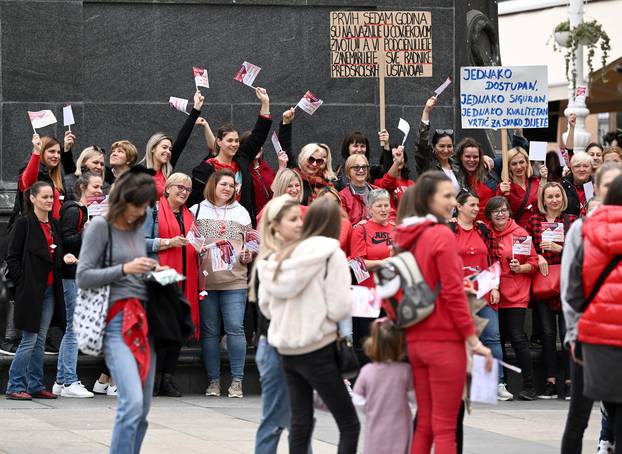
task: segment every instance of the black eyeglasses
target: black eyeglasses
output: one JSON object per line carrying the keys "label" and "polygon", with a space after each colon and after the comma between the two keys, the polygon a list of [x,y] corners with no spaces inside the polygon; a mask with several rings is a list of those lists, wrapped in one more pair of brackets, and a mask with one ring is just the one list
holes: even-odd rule
{"label": "black eyeglasses", "polygon": [[369,165],[354,165],[349,168],[357,172],[360,171],[367,171],[367,170],[369,167]]}

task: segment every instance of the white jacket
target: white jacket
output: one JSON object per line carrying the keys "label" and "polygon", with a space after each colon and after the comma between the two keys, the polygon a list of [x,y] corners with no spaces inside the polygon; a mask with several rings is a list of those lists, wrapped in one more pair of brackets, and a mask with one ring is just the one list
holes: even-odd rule
{"label": "white jacket", "polygon": [[328,237],[316,236],[305,240],[296,247],[290,258],[283,261],[276,281],[273,276],[277,265],[274,255],[257,263],[257,267],[260,285],[258,295],[260,310],[271,321],[268,332],[268,342],[284,355],[298,355],[316,351],[335,341],[337,337],[337,322],[350,316],[352,304],[349,267],[345,254],[340,248],[339,241]]}

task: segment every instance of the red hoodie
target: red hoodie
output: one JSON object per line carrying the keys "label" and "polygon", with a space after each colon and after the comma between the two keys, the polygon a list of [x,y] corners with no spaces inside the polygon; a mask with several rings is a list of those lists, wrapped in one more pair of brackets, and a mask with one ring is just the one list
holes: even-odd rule
{"label": "red hoodie", "polygon": [[475,327],[467,303],[463,281],[463,265],[456,249],[456,241],[453,233],[447,226],[418,218],[408,218],[417,219],[418,224],[408,225],[408,219],[402,225],[398,226],[395,237],[395,245],[402,250],[410,250],[414,255],[425,280],[431,289],[435,290],[437,285],[441,285],[434,312],[425,320],[407,329],[406,336],[408,342],[427,341],[444,341],[463,342],[471,335],[475,334]]}
{"label": "red hoodie", "polygon": [[[33,153],[25,169],[18,180],[18,187],[19,191],[23,192],[30,188],[35,183],[38,181],[40,163],[41,161],[41,155]],[[60,211],[62,204],[61,194],[54,184],[53,189],[54,198],[52,212],[51,214],[54,219],[59,220],[60,218]]]}
{"label": "red hoodie", "polygon": [[526,230],[519,226],[513,219],[509,219],[508,223],[505,228],[500,232],[491,227],[491,244],[489,248],[491,256],[491,264],[498,260],[501,265],[500,288],[499,286],[500,296],[499,309],[516,308],[527,308],[529,303],[532,274],[537,271],[538,261],[536,252],[532,242],[531,252],[530,256],[520,255],[513,256],[522,264],[530,264],[532,268],[531,273],[527,274],[523,273],[518,274],[511,271],[509,265],[512,256],[513,236],[529,236]]}

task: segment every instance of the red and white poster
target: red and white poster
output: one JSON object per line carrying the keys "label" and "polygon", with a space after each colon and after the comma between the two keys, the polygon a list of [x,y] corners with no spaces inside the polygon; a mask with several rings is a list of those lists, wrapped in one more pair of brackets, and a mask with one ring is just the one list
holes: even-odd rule
{"label": "red and white poster", "polygon": [[91,218],[95,216],[99,216],[106,215],[108,211],[108,197],[104,195],[100,196],[87,197],[87,205],[88,217]]}
{"label": "red and white poster", "polygon": [[523,255],[528,256],[531,254],[532,240],[532,236],[513,236],[513,240],[512,252],[513,256],[516,255]]}
{"label": "red and white poster", "polygon": [[275,149],[277,154],[281,153],[283,150],[281,145],[276,131],[274,131],[271,137],[271,140],[273,145]]}
{"label": "red and white poster", "polygon": [[380,315],[381,302],[380,297],[376,294],[376,289],[372,289],[363,286],[351,285],[352,295],[352,317],[376,318]]}
{"label": "red and white poster", "polygon": [[174,109],[187,114],[188,115],[187,111],[188,101],[187,99],[178,98],[174,97],[170,97],[169,100],[169,106]]}
{"label": "red and white poster", "polygon": [[311,92],[308,90],[298,103],[297,106],[310,115],[313,115],[318,108],[323,104],[323,101]]}
{"label": "red and white poster", "polygon": [[362,258],[356,257],[349,261],[350,268],[351,268],[355,276],[357,283],[360,283],[366,280],[371,276]]}
{"label": "red and white poster", "polygon": [[234,81],[235,80],[253,88],[253,83],[257,76],[261,70],[261,68],[251,63],[245,61],[234,77]]}
{"label": "red and white poster", "polygon": [[258,231],[254,229],[250,229],[244,233],[244,249],[248,250],[255,253],[259,253],[260,247],[260,236]]}
{"label": "red and white poster", "polygon": [[207,69],[197,67],[193,67],[193,73],[195,80],[195,84],[198,91],[198,87],[210,88],[209,87],[209,81],[208,76]]}
{"label": "red and white poster", "polygon": [[564,227],[563,223],[551,222],[542,222],[542,234],[541,232],[542,241],[564,243]]}
{"label": "red and white poster", "polygon": [[44,110],[35,112],[28,111],[28,115],[32,125],[33,129],[41,128],[53,124],[57,122],[56,118],[51,110]]}

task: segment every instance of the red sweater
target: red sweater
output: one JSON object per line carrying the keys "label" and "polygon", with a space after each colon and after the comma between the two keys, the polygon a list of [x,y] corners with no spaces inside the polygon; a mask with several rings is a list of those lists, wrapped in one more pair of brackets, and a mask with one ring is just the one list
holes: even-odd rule
{"label": "red sweater", "polygon": [[[510,192],[507,198],[510,204],[512,210],[512,214],[518,225],[525,229],[529,219],[533,215],[539,213],[538,204],[538,190],[540,182],[540,178],[533,177],[530,178],[531,186],[528,199],[521,213],[520,217],[516,219],[519,209],[523,203],[528,185],[524,189],[519,185],[512,182],[510,185]],[[499,187],[497,190],[497,195],[503,195]]]}
{"label": "red sweater", "polygon": [[485,209],[487,202],[496,194],[493,190],[483,182],[479,180],[474,186],[473,181],[473,176],[469,176],[469,185],[472,189],[479,197],[479,212],[476,221],[486,222],[487,220],[485,216]]}
{"label": "red sweater", "polygon": [[[350,254],[351,258],[360,257],[365,260],[381,260],[390,257],[390,246],[392,246],[395,226],[392,222],[384,226],[373,221],[374,220],[362,221],[353,228],[350,245]],[[370,288],[375,288],[375,282],[373,276],[371,276],[359,284]]]}
{"label": "red sweater", "polygon": [[475,327],[467,303],[463,281],[463,265],[455,246],[455,237],[447,226],[440,224],[433,224],[427,220],[414,225],[398,225],[395,236],[395,245],[402,250],[410,250],[414,255],[426,282],[433,290],[440,284],[440,291],[434,312],[425,320],[407,329],[406,336],[408,342],[427,341],[444,341],[463,342],[471,335],[475,334]]}
{"label": "red sweater", "polygon": [[397,179],[393,177],[386,172],[382,178],[379,178],[374,181],[374,185],[387,190],[391,196],[391,205],[393,209],[397,209],[397,207],[402,196],[408,187],[412,186],[416,183],[412,180]]}
{"label": "red sweater", "polygon": [[[26,167],[20,177],[18,183],[18,188],[20,192],[23,192],[39,180],[40,155],[33,153]],[[51,215],[55,220],[60,220],[60,211],[62,204],[60,197],[60,193],[56,187],[53,187],[54,197],[53,206]]]}

